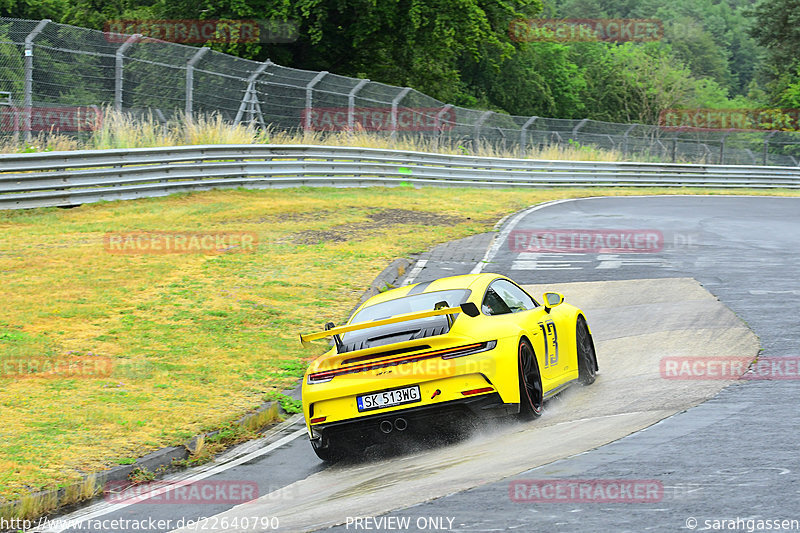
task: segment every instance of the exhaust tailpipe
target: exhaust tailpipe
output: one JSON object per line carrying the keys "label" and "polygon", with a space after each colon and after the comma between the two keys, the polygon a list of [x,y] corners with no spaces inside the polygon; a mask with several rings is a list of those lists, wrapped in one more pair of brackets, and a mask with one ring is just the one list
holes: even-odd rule
{"label": "exhaust tailpipe", "polygon": [[394,428],[398,430],[398,431],[402,431],[406,430],[408,426],[408,422],[403,418],[397,418],[394,422]]}
{"label": "exhaust tailpipe", "polygon": [[387,434],[391,433],[394,427],[392,423],[388,420],[384,420],[380,423],[379,427],[381,431],[385,434]]}

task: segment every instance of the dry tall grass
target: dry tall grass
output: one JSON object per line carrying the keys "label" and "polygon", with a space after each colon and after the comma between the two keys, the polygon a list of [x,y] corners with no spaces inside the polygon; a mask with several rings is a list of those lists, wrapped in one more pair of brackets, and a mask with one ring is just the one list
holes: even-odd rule
{"label": "dry tall grass", "polygon": [[619,161],[624,159],[623,153],[575,145],[553,145],[540,149],[532,148],[522,155],[517,149],[499,147],[489,142],[474,143],[464,139],[446,137],[434,139],[418,135],[403,134],[395,136],[389,134],[361,131],[323,132],[298,130],[284,131],[271,127],[260,129],[251,124],[234,125],[227,122],[218,114],[195,117],[182,116],[164,123],[151,114],[137,117],[106,108],[101,128],[77,138],[63,134],[40,133],[29,143],[9,139],[0,145],[0,153],[8,153],[94,149],[133,148],[209,144],[303,144],[362,147],[463,155],[472,155],[492,157],[597,161]]}

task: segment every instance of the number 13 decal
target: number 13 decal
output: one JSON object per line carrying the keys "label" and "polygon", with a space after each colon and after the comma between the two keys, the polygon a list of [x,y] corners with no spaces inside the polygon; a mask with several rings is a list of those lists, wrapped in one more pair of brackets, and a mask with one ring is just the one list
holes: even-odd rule
{"label": "number 13 decal", "polygon": [[545,336],[544,345],[545,349],[544,366],[547,367],[555,366],[558,361],[558,343],[556,327],[553,320],[549,320],[539,323],[539,326]]}

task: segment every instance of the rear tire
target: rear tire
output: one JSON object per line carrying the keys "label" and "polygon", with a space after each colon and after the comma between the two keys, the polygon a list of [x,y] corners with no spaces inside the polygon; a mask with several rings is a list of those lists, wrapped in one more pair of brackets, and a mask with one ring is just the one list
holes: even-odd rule
{"label": "rear tire", "polygon": [[592,339],[584,318],[582,316],[577,319],[576,330],[577,362],[578,362],[579,378],[580,383],[584,385],[590,385],[596,380],[597,364],[596,355]]}
{"label": "rear tire", "polygon": [[531,420],[540,417],[542,413],[543,395],[543,390],[539,368],[535,355],[531,346],[527,340],[524,339],[520,341],[518,351],[518,369],[520,396],[520,408],[519,417],[524,420]]}

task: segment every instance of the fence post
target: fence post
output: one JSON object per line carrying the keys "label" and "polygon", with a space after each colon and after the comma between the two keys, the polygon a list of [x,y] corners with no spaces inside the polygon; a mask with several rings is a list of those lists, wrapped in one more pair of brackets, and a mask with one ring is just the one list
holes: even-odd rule
{"label": "fence post", "polygon": [[506,149],[506,139],[507,139],[506,135],[503,131],[503,129],[498,126],[494,127],[498,132],[500,135],[502,139],[502,150],[505,151]]}
{"label": "fence post", "polygon": [[455,106],[447,104],[437,113],[434,119],[434,138],[437,146],[442,127],[441,120],[442,116]]}
{"label": "fence post", "polygon": [[311,128],[311,112],[313,100],[312,95],[313,87],[323,79],[328,73],[328,71],[320,71],[306,86],[305,115],[303,123],[304,132]]}
{"label": "fence post", "polygon": [[768,163],[767,164],[768,158],[768,150],[769,142],[770,138],[776,134],[778,132],[774,131],[771,131],[766,137],[764,140],[763,157],[763,164],[765,167]]}
{"label": "fence post", "polygon": [[408,87],[405,87],[394,97],[391,103],[391,131],[390,136],[394,137],[396,133],[397,129],[397,120],[398,108],[399,104],[412,89]]}
{"label": "fence post", "polygon": [[639,124],[632,124],[629,128],[628,127],[623,135],[623,157],[626,157],[628,152],[628,139],[629,133]]}
{"label": "fence post", "polygon": [[187,119],[191,118],[193,111],[193,78],[194,66],[211,48],[203,47],[196,52],[187,62],[186,79],[185,110],[185,114]]}
{"label": "fence post", "polygon": [[354,123],[354,110],[355,96],[370,80],[366,79],[362,79],[359,83],[354,86],[352,90],[348,94],[348,131],[352,131]]}
{"label": "fence post", "polygon": [[472,150],[477,150],[479,141],[480,131],[482,125],[488,117],[494,113],[493,111],[485,111],[478,119],[475,123],[474,128],[474,137],[475,143]]}
{"label": "fence post", "polygon": [[115,67],[115,103],[114,107],[117,112],[122,111],[123,97],[123,76],[124,54],[127,49],[143,36],[140,34],[134,34],[129,37],[117,50],[115,54],[116,58]]}
{"label": "fence post", "polygon": [[583,119],[573,128],[571,138],[577,142],[577,136],[578,132],[585,124],[589,119],[584,118],[586,119]]}
{"label": "fence post", "polygon": [[[0,98],[5,99],[0,102],[0,110],[3,106],[8,108],[8,117],[10,122],[13,122],[13,139],[15,144],[18,142],[19,128],[18,112],[14,104],[12,92],[7,91],[0,91]],[[0,124],[5,125],[6,119],[4,113],[0,113]]]}
{"label": "fence post", "polygon": [[724,133],[721,139],[720,144],[719,165],[724,164],[724,158],[725,144],[726,138],[730,135],[730,131]]}
{"label": "fence post", "polygon": [[534,124],[539,117],[537,116],[531,116],[525,123],[522,127],[520,133],[520,153],[523,158],[527,150],[527,130],[530,126]]}
{"label": "fence post", "polygon": [[29,35],[25,38],[24,59],[25,74],[24,85],[24,125],[26,141],[32,140],[31,125],[32,101],[33,65],[33,41],[51,20],[49,19],[42,19]]}
{"label": "fence post", "polygon": [[712,164],[709,159],[709,156],[713,155],[707,143],[699,143],[701,144],[699,145],[703,147],[705,151],[702,157],[703,164]]}
{"label": "fence post", "polygon": [[255,88],[255,83],[260,75],[273,63],[269,59],[264,62],[248,77],[247,81],[248,85],[234,120],[234,124],[238,125],[241,121],[245,112],[249,114],[251,124],[258,114],[258,120],[262,127],[267,127],[264,123],[259,102],[258,103],[257,91]]}

